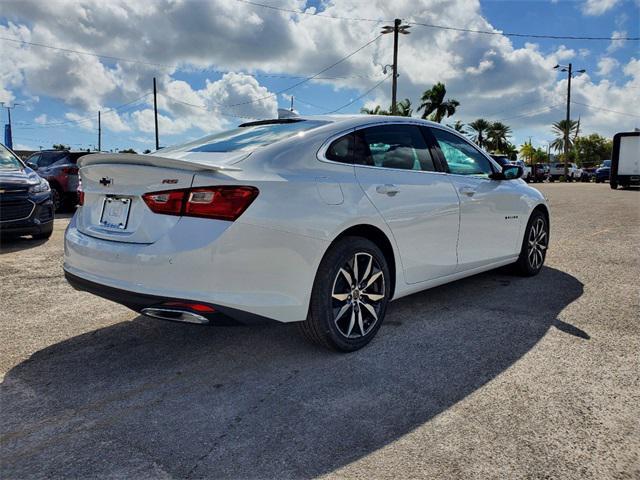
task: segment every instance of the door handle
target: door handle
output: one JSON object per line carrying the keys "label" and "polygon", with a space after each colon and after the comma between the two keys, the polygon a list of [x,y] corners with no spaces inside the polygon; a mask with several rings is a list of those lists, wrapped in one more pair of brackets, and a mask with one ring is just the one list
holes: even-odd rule
{"label": "door handle", "polygon": [[385,194],[391,196],[393,196],[397,194],[400,190],[398,186],[391,184],[387,184],[383,185],[378,185],[376,188],[376,192],[381,194]]}
{"label": "door handle", "polygon": [[466,195],[470,197],[474,195],[476,192],[476,190],[472,187],[468,186],[464,186],[459,189],[460,193]]}

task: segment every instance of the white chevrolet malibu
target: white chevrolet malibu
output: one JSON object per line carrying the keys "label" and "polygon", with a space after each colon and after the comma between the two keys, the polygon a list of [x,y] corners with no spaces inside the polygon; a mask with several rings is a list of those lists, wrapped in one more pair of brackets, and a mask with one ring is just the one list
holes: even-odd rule
{"label": "white chevrolet malibu", "polygon": [[520,179],[522,168],[514,164],[502,167],[457,132],[434,123],[411,118],[368,116],[294,117],[246,123],[239,127],[149,155],[99,154],[84,156],[79,162],[83,190],[81,204],[66,230],[64,266],[67,279],[76,288],[110,299],[151,317],[194,323],[214,323],[231,319],[246,323],[266,321],[297,322],[306,338],[335,350],[354,351],[366,345],[380,329],[390,300],[511,263],[524,275],[535,275],[542,269],[549,240],[549,211],[543,196]]}

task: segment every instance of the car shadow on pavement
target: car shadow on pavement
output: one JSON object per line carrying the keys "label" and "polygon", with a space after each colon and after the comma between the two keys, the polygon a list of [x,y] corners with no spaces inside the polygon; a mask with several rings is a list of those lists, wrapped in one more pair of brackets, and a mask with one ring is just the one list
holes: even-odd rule
{"label": "car shadow on pavement", "polygon": [[30,236],[26,236],[22,237],[8,237],[0,238],[0,255],[13,253],[37,247],[46,243],[49,239],[35,239]]}
{"label": "car shadow on pavement", "polygon": [[[479,389],[518,361],[556,324],[572,330],[557,319],[560,312],[583,293],[583,285],[572,275],[547,267],[536,277],[525,279],[493,271],[395,301],[377,338],[366,348],[353,354],[336,354],[308,345],[297,335],[295,325],[211,328],[162,322],[142,317],[72,338],[42,350],[8,372],[0,388],[2,410],[1,471],[3,478],[116,476],[202,478],[307,478],[330,472],[392,443]],[[566,341],[583,341],[574,329]]]}

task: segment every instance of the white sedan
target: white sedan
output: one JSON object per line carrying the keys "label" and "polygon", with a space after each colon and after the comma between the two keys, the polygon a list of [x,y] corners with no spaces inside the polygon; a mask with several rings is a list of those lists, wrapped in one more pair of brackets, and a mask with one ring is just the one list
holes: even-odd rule
{"label": "white sedan", "polygon": [[382,324],[389,301],[442,284],[512,263],[523,275],[536,275],[543,265],[549,240],[549,211],[543,195],[520,179],[522,168],[513,164],[502,167],[457,132],[438,124],[411,118],[371,116],[327,116],[293,118],[254,122],[150,155],[100,154],[84,156],[79,162],[83,190],[81,204],[66,230],[64,266],[67,279],[74,287],[111,299],[151,317],[194,323],[217,323],[231,318],[244,323],[267,321],[298,322],[304,335],[313,342],[342,351],[353,351],[369,343]]}

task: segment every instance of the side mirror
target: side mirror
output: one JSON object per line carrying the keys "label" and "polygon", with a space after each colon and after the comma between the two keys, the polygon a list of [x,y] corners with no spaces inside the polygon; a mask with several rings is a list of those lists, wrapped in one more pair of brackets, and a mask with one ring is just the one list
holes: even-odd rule
{"label": "side mirror", "polygon": [[32,162],[26,162],[27,166],[33,170],[37,170],[38,168],[37,164],[36,164]]}
{"label": "side mirror", "polygon": [[511,180],[521,178],[525,170],[521,166],[509,164],[502,167],[502,171],[491,174],[490,177],[495,180]]}

